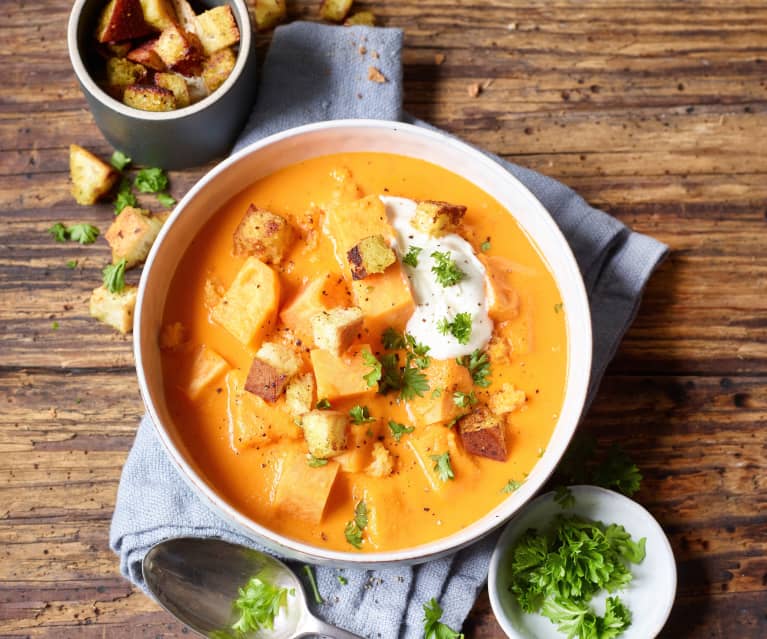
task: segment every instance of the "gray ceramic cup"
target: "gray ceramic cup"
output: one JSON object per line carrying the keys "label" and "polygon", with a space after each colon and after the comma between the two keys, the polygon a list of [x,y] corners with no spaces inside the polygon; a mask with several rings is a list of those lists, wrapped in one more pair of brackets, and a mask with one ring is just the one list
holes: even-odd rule
{"label": "gray ceramic cup", "polygon": [[111,145],[127,154],[135,163],[169,169],[178,169],[201,165],[227,154],[250,114],[257,87],[255,41],[245,0],[204,0],[199,4],[210,7],[225,4],[231,5],[240,30],[239,51],[234,69],[221,87],[201,101],[184,108],[166,112],[149,112],[132,108],[113,98],[97,85],[91,74],[97,61],[95,53],[91,53],[95,46],[94,31],[101,9],[107,4],[107,0],[75,0],[68,24],[68,46],[71,63],[97,125]]}

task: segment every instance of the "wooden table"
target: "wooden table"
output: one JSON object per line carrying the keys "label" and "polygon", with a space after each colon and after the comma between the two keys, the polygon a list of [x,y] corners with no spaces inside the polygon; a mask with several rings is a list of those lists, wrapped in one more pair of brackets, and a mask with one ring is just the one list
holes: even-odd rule
{"label": "wooden table", "polygon": [[[669,244],[672,253],[650,284],[642,307],[583,426],[603,444],[618,442],[638,461],[646,480],[636,498],[653,512],[668,533],[678,561],[680,588],[664,637],[762,638],[767,636],[767,393],[767,4],[764,0],[634,1],[564,0],[490,1],[381,0],[369,3],[384,25],[405,28],[406,109],[499,155],[563,180],[596,205]],[[88,221],[105,230],[112,216],[109,206],[77,207],[68,193],[67,145],[75,141],[105,156],[112,152],[91,120],[70,68],[64,38],[69,1],[4,0],[0,12],[3,49],[0,67],[0,535],[0,634],[41,637],[172,637],[188,632],[119,576],[117,560],[107,547],[108,528],[121,467],[141,413],[130,342],[88,317],[87,300],[109,255],[103,238],[91,247],[55,243],[45,230],[55,221]],[[468,637],[502,637],[484,595],[464,627]],[[205,168],[172,175],[173,193],[178,197],[203,173]],[[315,0],[290,5],[293,15],[315,16]],[[482,92],[473,98],[469,88],[477,82]]]}

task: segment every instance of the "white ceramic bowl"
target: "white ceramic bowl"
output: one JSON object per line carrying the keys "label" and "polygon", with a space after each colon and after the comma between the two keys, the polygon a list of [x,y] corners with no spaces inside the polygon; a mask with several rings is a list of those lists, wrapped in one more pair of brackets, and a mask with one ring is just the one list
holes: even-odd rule
{"label": "white ceramic bowl", "polygon": [[[441,556],[468,545],[505,522],[535,494],[555,468],[579,422],[588,386],[592,349],[590,312],[586,292],[575,260],[561,232],[537,199],[514,177],[482,153],[444,134],[401,123],[367,120],[346,120],[325,122],[292,129],[261,140],[230,157],[207,174],[183,198],[164,227],[147,260],[140,283],[134,329],[134,350],[141,394],[161,440],[178,469],[193,490],[234,527],[286,557],[307,561],[340,565],[378,565],[397,562],[417,563]],[[428,544],[390,552],[356,553],[322,549],[281,535],[248,518],[224,501],[204,478],[187,451],[171,417],[163,392],[161,360],[157,343],[166,294],[180,258],[203,225],[227,199],[255,181],[282,168],[307,159],[334,153],[362,151],[392,153],[422,159],[457,173],[477,185],[508,209],[544,256],[558,284],[566,312],[568,343],[567,385],[562,410],[548,447],[521,488],[488,514],[461,531]]]}
{"label": "white ceramic bowl", "polygon": [[[512,520],[499,538],[490,563],[488,587],[492,607],[497,620],[508,637],[515,639],[562,639],[565,635],[558,632],[554,624],[541,615],[524,613],[508,589],[510,581],[510,551],[521,535],[530,528],[543,529],[560,513],[576,514],[588,519],[623,525],[635,540],[646,537],[646,556],[642,563],[630,566],[633,578],[629,585],[616,593],[632,612],[632,622],[620,639],[651,639],[660,633],[670,613],[675,597],[677,580],[675,559],[667,537],[658,523],[648,511],[632,500],[618,493],[595,486],[574,486],[569,488],[575,498],[574,506],[563,510],[554,498],[554,491],[542,495],[523,508]],[[592,600],[596,612],[602,613],[607,594],[603,593]]]}

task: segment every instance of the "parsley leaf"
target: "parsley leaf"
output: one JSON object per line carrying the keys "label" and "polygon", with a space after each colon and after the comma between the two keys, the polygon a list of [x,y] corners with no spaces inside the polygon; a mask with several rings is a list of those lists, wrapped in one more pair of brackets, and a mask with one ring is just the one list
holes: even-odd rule
{"label": "parsley leaf", "polygon": [[424,639],[464,639],[463,633],[459,633],[440,621],[443,612],[436,599],[432,598],[431,600],[423,605],[424,617]]}
{"label": "parsley leaf", "polygon": [[461,344],[467,344],[471,336],[472,328],[472,319],[470,313],[469,312],[458,313],[452,321],[444,318],[438,322],[437,329],[444,335],[450,334]]}
{"label": "parsley leaf", "polygon": [[626,495],[631,496],[639,490],[642,476],[638,468],[618,445],[613,445],[609,450],[605,459],[596,469],[594,473],[594,483],[604,487],[614,489]]}
{"label": "parsley leaf", "polygon": [[363,378],[369,387],[375,386],[378,381],[381,380],[382,374],[382,364],[369,350],[364,350],[362,353],[363,362],[368,366],[372,368],[370,372],[364,375]]}
{"label": "parsley leaf", "polygon": [[340,585],[346,585],[349,583],[348,582],[347,578],[342,575],[338,574],[340,575],[336,575],[337,580]]}
{"label": "parsley leaf", "polygon": [[393,437],[395,441],[399,442],[403,434],[407,434],[411,433],[416,429],[412,426],[408,427],[400,423],[391,420],[388,422],[388,426],[392,433]]}
{"label": "parsley leaf", "polygon": [[159,203],[164,207],[168,208],[173,206],[176,204],[176,200],[168,193],[160,193],[156,196]]}
{"label": "parsley leaf", "polygon": [[325,602],[319,591],[314,573],[311,566],[304,564],[302,568],[304,573],[306,576],[311,588],[314,599],[317,604],[321,604]]}
{"label": "parsley leaf", "polygon": [[465,273],[458,267],[452,257],[450,251],[442,252],[435,252],[430,253],[436,264],[430,270],[435,273],[438,283],[445,287],[453,286],[459,282],[465,277]]}
{"label": "parsley leaf", "polygon": [[307,456],[307,465],[313,468],[322,467],[328,464],[328,459],[318,458],[310,453]]}
{"label": "parsley leaf", "polygon": [[475,405],[478,401],[478,400],[473,390],[469,394],[459,391],[455,391],[453,395],[453,401],[455,405],[461,408],[466,408]]}
{"label": "parsley leaf", "polygon": [[423,369],[428,367],[430,363],[430,358],[428,355],[430,347],[424,344],[417,342],[413,336],[406,333],[404,337],[406,343],[407,353],[407,364],[415,363],[416,367],[420,369]]}
{"label": "parsley leaf", "polygon": [[405,348],[406,343],[403,335],[391,327],[388,327],[382,335],[382,345],[387,350],[397,350]]}
{"label": "parsley leaf", "polygon": [[114,203],[114,209],[115,215],[119,215],[123,209],[129,206],[135,208],[138,204],[138,200],[132,191],[130,181],[124,177],[120,184]]}
{"label": "parsley leaf", "polygon": [[429,385],[426,376],[419,369],[410,367],[405,367],[402,371],[400,391],[400,397],[405,400],[413,399],[416,395],[420,397],[424,396],[425,392],[429,390]]}
{"label": "parsley leaf", "polygon": [[561,508],[565,509],[570,508],[575,505],[575,497],[571,490],[567,487],[562,485],[558,485],[555,490],[555,494],[554,498],[555,502],[559,504]]}
{"label": "parsley leaf", "polygon": [[322,398],[315,405],[316,409],[320,410],[324,410],[331,409],[332,407],[330,401],[326,398]]}
{"label": "parsley leaf", "polygon": [[81,244],[85,245],[94,243],[99,234],[99,229],[96,227],[87,223],[79,223],[68,227],[67,232],[70,240],[79,242]]}
{"label": "parsley leaf", "polygon": [[504,493],[509,494],[516,491],[521,487],[523,482],[521,482],[514,480],[509,480],[504,486],[501,490]]}
{"label": "parsley leaf", "polygon": [[102,270],[104,287],[111,293],[119,293],[125,288],[125,270],[128,261],[124,258],[114,264],[109,264]]}
{"label": "parsley leaf", "polygon": [[489,387],[491,382],[488,377],[491,373],[490,362],[486,353],[479,349],[475,349],[470,356],[463,356],[456,359],[457,363],[462,366],[466,367],[471,375],[475,385],[484,388]]}
{"label": "parsley leaf", "polygon": [[238,596],[233,605],[235,612],[239,614],[239,618],[231,626],[232,630],[238,633],[248,633],[257,631],[261,629],[274,629],[274,621],[282,607],[286,607],[288,594],[294,595],[294,590],[269,583],[256,576],[251,578],[245,586],[239,589]]}
{"label": "parsley leaf", "polygon": [[110,159],[110,163],[113,167],[119,171],[121,171],[127,167],[131,162],[133,160],[121,151],[115,150],[112,155]]}
{"label": "parsley leaf", "polygon": [[349,412],[351,419],[354,424],[359,424],[376,421],[376,419],[371,417],[367,406],[355,405]]}
{"label": "parsley leaf", "polygon": [[162,169],[158,168],[144,168],[138,172],[134,180],[134,185],[137,190],[142,193],[155,193],[166,190],[168,186],[168,178]]}
{"label": "parsley leaf", "polygon": [[444,482],[454,479],[455,477],[451,464],[449,451],[439,455],[430,455],[430,459],[435,462],[433,469],[437,473],[440,480]]}
{"label": "parsley leaf", "polygon": [[70,260],[66,262],[66,264],[67,268],[71,269],[75,269],[78,265],[78,261],[76,260]]}
{"label": "parsley leaf", "polygon": [[344,534],[348,543],[358,549],[362,548],[362,533],[368,522],[367,509],[364,501],[359,501],[355,508],[355,515],[354,519],[348,522],[344,530]]}
{"label": "parsley leaf", "polygon": [[68,238],[68,234],[67,229],[65,225],[59,222],[57,222],[48,229],[48,231],[57,242],[66,242]]}
{"label": "parsley leaf", "polygon": [[415,246],[410,246],[408,252],[403,256],[402,261],[403,263],[415,268],[418,266],[418,255],[422,252],[422,248]]}
{"label": "parsley leaf", "polygon": [[482,252],[486,252],[490,250],[491,248],[491,242],[489,238],[487,240],[483,242],[480,246],[480,248]]}

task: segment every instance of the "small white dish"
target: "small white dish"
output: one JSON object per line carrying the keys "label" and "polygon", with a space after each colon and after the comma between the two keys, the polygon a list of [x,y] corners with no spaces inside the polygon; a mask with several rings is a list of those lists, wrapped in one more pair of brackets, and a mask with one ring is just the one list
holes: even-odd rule
{"label": "small white dish", "polygon": [[[510,551],[521,535],[530,528],[545,529],[557,514],[573,514],[608,525],[614,523],[624,526],[634,540],[646,537],[646,557],[641,563],[631,565],[632,580],[625,588],[614,592],[632,612],[632,623],[619,639],[652,639],[660,633],[671,611],[675,596],[677,579],[675,559],[667,537],[655,518],[643,507],[621,494],[595,486],[571,486],[570,490],[575,498],[575,505],[564,509],[554,500],[555,493],[551,492],[541,495],[522,509],[505,528],[498,541],[490,562],[488,586],[491,605],[498,622],[508,637],[515,639],[561,639],[566,636],[559,632],[554,624],[541,615],[524,613],[509,590],[510,576]],[[591,604],[597,614],[603,614],[607,592],[592,599]]]}

